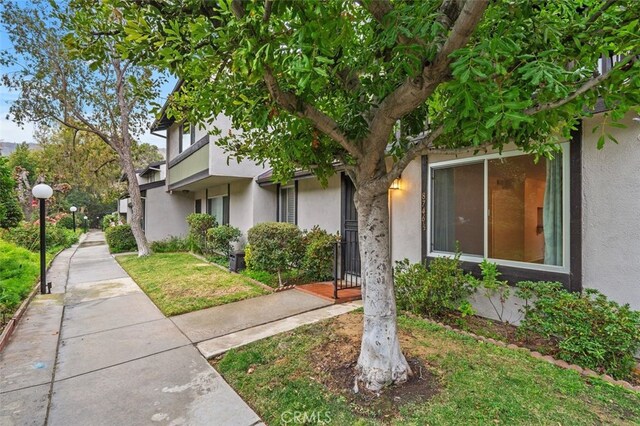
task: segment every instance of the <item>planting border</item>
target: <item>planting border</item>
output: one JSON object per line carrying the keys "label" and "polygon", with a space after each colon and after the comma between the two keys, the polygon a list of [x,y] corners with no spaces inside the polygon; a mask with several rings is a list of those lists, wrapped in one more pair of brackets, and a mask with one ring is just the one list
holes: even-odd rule
{"label": "planting border", "polygon": [[448,330],[474,339],[480,342],[493,344],[497,346],[523,351],[528,353],[534,358],[546,361],[556,366],[564,369],[576,371],[581,375],[587,377],[597,377],[609,383],[621,386],[631,391],[640,392],[640,386],[636,386],[624,380],[618,380],[607,374],[600,374],[590,369],[579,366],[575,364],[571,364],[548,355],[543,355],[537,351],[533,351],[528,348],[519,346],[514,344],[509,344],[495,339],[482,336],[453,327],[449,325],[426,318],[407,313],[405,314],[442,327]]}
{"label": "planting border", "polygon": [[[7,323],[7,324],[0,335],[0,353],[4,349],[22,317],[27,310],[28,306],[39,290],[40,286],[40,279],[38,279],[30,293],[25,300],[23,300],[18,309]],[[51,266],[60,253],[69,248],[76,246],[76,249],[83,241],[86,234],[82,234],[79,238],[78,242],[70,247],[62,249],[55,254],[47,266],[47,272],[50,270]]]}

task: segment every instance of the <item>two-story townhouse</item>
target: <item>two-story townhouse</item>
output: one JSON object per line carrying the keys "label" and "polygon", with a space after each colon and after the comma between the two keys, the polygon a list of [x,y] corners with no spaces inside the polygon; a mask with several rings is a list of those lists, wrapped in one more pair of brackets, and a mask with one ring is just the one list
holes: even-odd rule
{"label": "two-story townhouse", "polygon": [[[477,272],[479,263],[484,257],[498,263],[504,278],[513,282],[521,280],[557,280],[573,291],[594,287],[620,303],[630,303],[633,308],[640,310],[640,243],[640,227],[634,225],[640,218],[640,119],[632,111],[622,120],[627,128],[612,131],[619,144],[610,143],[602,150],[597,149],[598,135],[592,131],[603,119],[606,110],[600,106],[562,146],[562,152],[553,160],[538,161],[513,147],[498,153],[423,156],[410,163],[389,195],[392,258],[427,262],[435,257],[451,255],[459,242],[465,269]],[[357,214],[353,205],[353,186],[339,168],[324,188],[311,174],[301,171],[287,185],[272,182],[270,171],[248,162],[227,162],[227,156],[207,134],[207,129],[173,122],[164,116],[155,124],[155,130],[167,130],[168,169],[166,191],[182,191],[192,199],[192,211],[206,212],[245,231],[256,223],[267,221],[288,221],[305,230],[317,225],[331,232],[339,231],[345,241],[357,243]],[[478,299],[476,304],[481,313],[491,316],[491,308]],[[216,125],[229,128],[231,123],[220,118]],[[357,256],[357,249],[346,258]]]}

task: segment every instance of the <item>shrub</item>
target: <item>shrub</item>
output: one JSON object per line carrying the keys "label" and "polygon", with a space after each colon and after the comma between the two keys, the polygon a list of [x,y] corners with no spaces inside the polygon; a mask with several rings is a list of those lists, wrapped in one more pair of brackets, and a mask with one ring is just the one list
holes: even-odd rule
{"label": "shrub", "polygon": [[305,252],[302,234],[298,227],[292,224],[286,223],[267,222],[256,225],[248,231],[248,240],[250,247],[250,260],[249,265],[254,269],[277,273],[280,285],[282,285],[282,272],[295,268],[300,267]]}
{"label": "shrub", "polygon": [[210,228],[217,226],[215,218],[209,214],[203,213],[193,213],[188,215],[186,219],[189,226],[189,235],[190,249],[194,251],[202,253],[206,252],[207,232]]}
{"label": "shrub", "polygon": [[309,279],[321,281],[331,279],[333,275],[334,246],[339,237],[328,233],[317,226],[316,226],[304,235],[305,253],[302,265],[304,272]]}
{"label": "shrub", "polygon": [[536,299],[527,309],[519,330],[524,333],[533,332],[556,341],[559,351],[557,356],[567,362],[574,363],[588,368],[605,372],[617,378],[625,378],[629,376],[635,364],[634,355],[640,347],[640,312],[631,310],[628,304],[621,306],[596,290],[588,289],[583,293],[569,292],[559,283],[533,283],[526,282],[521,284],[528,290],[532,289]]}
{"label": "shrub", "polygon": [[38,255],[7,241],[0,240],[0,313],[12,312],[24,298],[28,295],[39,275],[39,257]]}
{"label": "shrub", "polygon": [[104,215],[102,219],[102,230],[105,231],[109,228],[115,226],[124,224],[120,217],[119,213],[115,212],[111,214]]}
{"label": "shrub", "polygon": [[23,218],[23,213],[19,205],[15,189],[15,185],[16,183],[12,177],[12,172],[5,157],[0,157],[0,228],[12,228],[18,225]]}
{"label": "shrub", "polygon": [[[40,227],[38,222],[33,223],[23,222],[18,226],[10,229],[3,232],[2,237],[6,240],[13,243],[18,246],[25,248],[32,251],[38,251],[40,247]],[[72,231],[65,228],[46,223],[46,242],[47,248],[52,248],[56,247],[65,248],[70,246],[78,241],[78,236]]]}
{"label": "shrub", "polygon": [[[59,217],[59,218],[56,223],[56,226],[72,230],[74,227],[74,223],[73,216],[70,214],[64,214]],[[76,218],[76,227],[80,229],[80,224],[78,220]]]}
{"label": "shrub", "polygon": [[131,229],[130,225],[126,224],[124,225],[119,225],[108,228],[105,232],[105,237],[110,249],[111,253],[119,253],[137,250],[137,245]]}
{"label": "shrub", "polygon": [[180,252],[184,252],[189,251],[190,248],[188,239],[172,236],[163,240],[151,242],[150,247],[153,252],[159,253]]}
{"label": "shrub", "polygon": [[[498,270],[497,264],[484,259],[480,264],[480,267],[482,279],[478,279],[469,275],[469,281],[471,285],[475,290],[480,292],[489,302],[500,321],[504,323],[504,312],[506,304],[511,292],[511,287],[507,281],[497,279],[501,274]],[[495,296],[500,305],[496,304]]]}
{"label": "shrub", "polygon": [[451,312],[458,311],[465,315],[474,312],[466,298],[473,292],[469,284],[470,278],[461,268],[459,258],[461,254],[457,253],[453,258],[441,257],[432,260],[427,268],[421,264],[410,264],[408,259],[396,262],[394,274],[396,298],[399,308],[418,314],[423,314],[433,318],[441,317]]}
{"label": "shrub", "polygon": [[242,232],[238,228],[227,225],[221,225],[207,230],[207,239],[208,247],[228,257],[234,249],[231,243],[238,242],[242,234]]}

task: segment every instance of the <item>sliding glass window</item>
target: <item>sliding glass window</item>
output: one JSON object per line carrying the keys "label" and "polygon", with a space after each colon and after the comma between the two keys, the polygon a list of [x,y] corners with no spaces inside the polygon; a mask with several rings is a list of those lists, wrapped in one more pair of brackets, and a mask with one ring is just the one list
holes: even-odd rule
{"label": "sliding glass window", "polygon": [[431,203],[431,253],[454,253],[457,246],[465,257],[489,258],[494,260],[561,267],[565,265],[565,249],[568,239],[564,232],[566,228],[565,201],[567,197],[566,168],[563,164],[563,154],[558,153],[553,160],[541,158],[537,163],[533,155],[522,154],[494,155],[480,159],[476,158],[433,165],[431,169],[432,198]]}

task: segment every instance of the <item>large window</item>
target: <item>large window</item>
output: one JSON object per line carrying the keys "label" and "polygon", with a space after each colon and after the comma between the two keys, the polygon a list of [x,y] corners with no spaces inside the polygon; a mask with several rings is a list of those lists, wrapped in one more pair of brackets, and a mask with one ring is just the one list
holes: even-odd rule
{"label": "large window", "polygon": [[281,187],[279,197],[280,197],[279,216],[280,214],[279,221],[282,222],[287,222],[292,224],[296,224],[296,215],[295,190],[295,186],[292,185],[290,186]]}
{"label": "large window", "polygon": [[459,160],[436,164],[431,167],[431,185],[432,189],[430,242],[432,255],[455,252],[457,247],[468,260],[485,257],[506,263],[513,262],[544,265],[552,267],[565,267],[567,263],[567,213],[566,202],[568,197],[566,155],[557,154],[553,160],[542,158],[536,163],[533,155],[510,153],[503,156],[493,155],[479,159]]}
{"label": "large window", "polygon": [[218,197],[208,198],[208,213],[214,217],[219,225],[225,225],[229,223],[227,215],[228,207],[227,208],[228,200],[228,196],[216,196]]}

